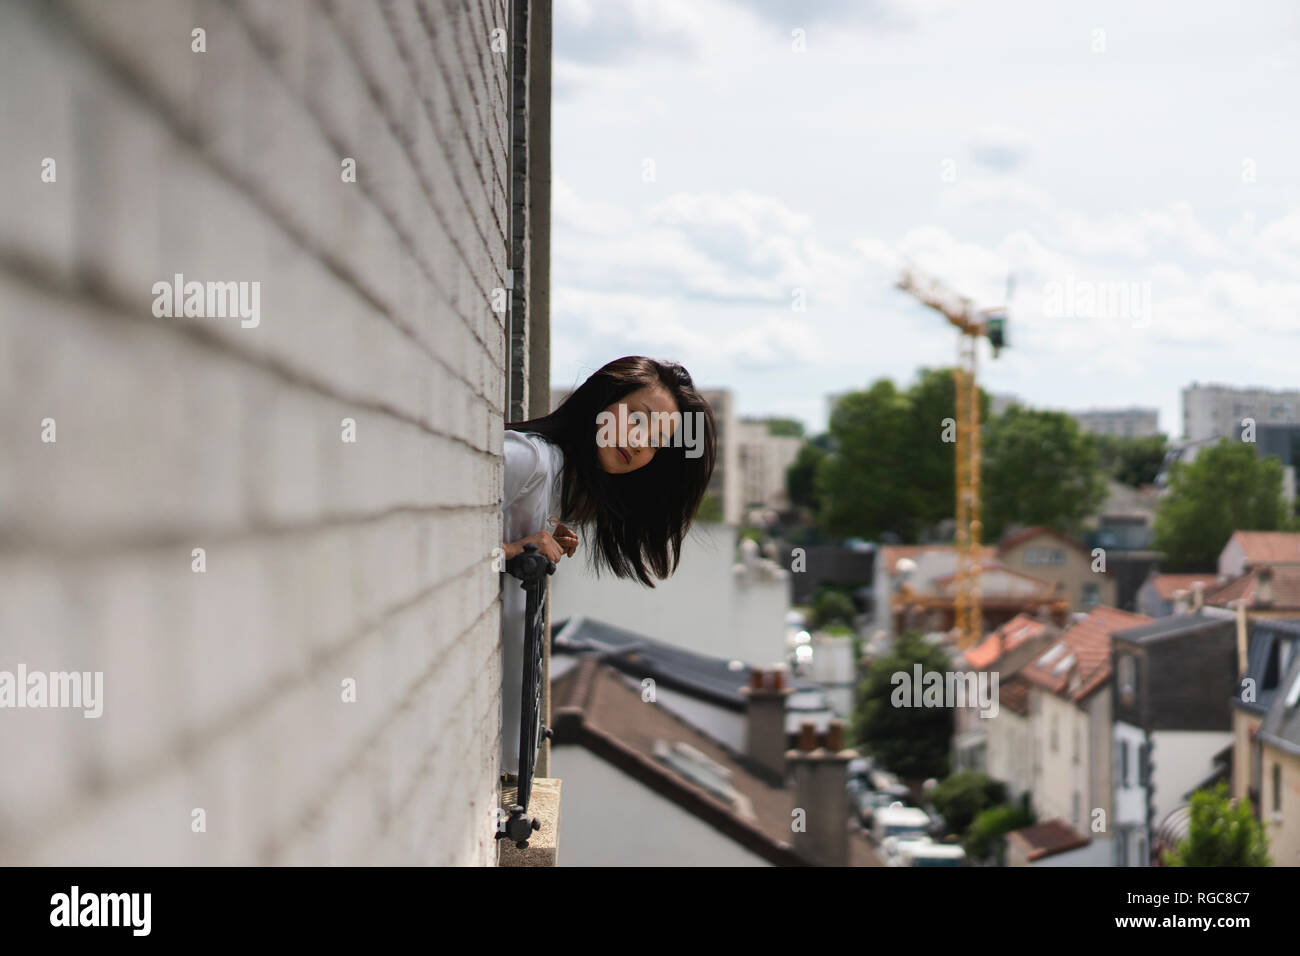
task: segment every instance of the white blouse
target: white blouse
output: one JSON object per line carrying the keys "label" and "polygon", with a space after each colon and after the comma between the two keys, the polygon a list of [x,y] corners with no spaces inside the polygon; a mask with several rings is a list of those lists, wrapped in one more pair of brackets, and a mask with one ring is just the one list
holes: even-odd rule
{"label": "white blouse", "polygon": [[[513,542],[543,530],[554,532],[559,521],[564,459],[560,448],[539,435],[507,430],[504,439],[505,474],[502,504],[503,542]],[[503,594],[502,626],[501,773],[517,774],[523,654],[523,633],[526,595],[518,580],[507,574],[502,574]]]}
{"label": "white blouse", "polygon": [[558,522],[564,460],[560,448],[538,434],[506,430],[504,442],[505,471],[502,507],[504,541],[513,542],[542,530],[553,531]]}

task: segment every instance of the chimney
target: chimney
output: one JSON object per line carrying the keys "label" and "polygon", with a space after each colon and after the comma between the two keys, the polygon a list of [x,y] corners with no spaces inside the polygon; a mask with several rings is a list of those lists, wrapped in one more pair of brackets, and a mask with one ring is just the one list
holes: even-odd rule
{"label": "chimney", "polygon": [[844,749],[845,721],[836,719],[830,722],[824,747],[816,747],[816,727],[810,720],[802,724],[797,748],[786,752],[785,759],[791,764],[795,781],[795,807],[803,811],[800,828],[797,824],[793,835],[793,849],[813,864],[828,866],[848,866],[850,833],[847,822],[851,814],[846,787],[848,762],[858,756],[856,750]]}
{"label": "chimney", "polygon": [[779,666],[771,668],[753,668],[749,686],[741,688],[741,692],[746,698],[746,755],[779,780],[784,780],[786,768],[785,757],[787,738],[785,727],[786,698],[793,692],[787,682],[785,669]]}
{"label": "chimney", "polygon": [[1272,567],[1265,566],[1258,569],[1256,573],[1256,590],[1253,605],[1261,607],[1270,607],[1274,601],[1273,577],[1274,573]]}
{"label": "chimney", "polygon": [[1174,592],[1173,609],[1173,614],[1178,615],[1187,613],[1190,609],[1189,592],[1185,589],[1179,589]]}
{"label": "chimney", "polygon": [[1191,610],[1196,613],[1200,613],[1204,604],[1204,581],[1194,581],[1191,586],[1192,595],[1191,606]]}

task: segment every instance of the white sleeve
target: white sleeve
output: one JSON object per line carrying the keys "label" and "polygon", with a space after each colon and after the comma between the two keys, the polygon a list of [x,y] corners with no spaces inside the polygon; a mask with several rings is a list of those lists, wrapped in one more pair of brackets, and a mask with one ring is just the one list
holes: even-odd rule
{"label": "white sleeve", "polygon": [[535,437],[507,429],[505,433],[504,447],[505,467],[502,512],[508,511],[515,502],[535,491],[544,481],[547,471]]}

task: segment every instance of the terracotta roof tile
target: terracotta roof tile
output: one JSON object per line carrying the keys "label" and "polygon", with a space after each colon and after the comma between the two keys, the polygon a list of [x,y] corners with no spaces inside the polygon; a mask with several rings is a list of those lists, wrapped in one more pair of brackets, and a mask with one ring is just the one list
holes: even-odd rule
{"label": "terracotta roof tile", "polygon": [[[1236,600],[1245,600],[1248,606],[1255,605],[1258,599],[1258,574],[1260,569],[1256,568],[1206,592],[1204,599],[1206,604],[1223,607]],[[1273,577],[1273,599],[1270,607],[1277,609],[1300,609],[1300,566],[1274,565],[1271,569]]]}
{"label": "terracotta roof tile", "polygon": [[[1010,568],[1002,564],[995,559],[988,558],[980,561],[981,574],[993,571],[1017,577],[1032,582],[1038,586],[1041,593],[1038,597],[1051,597],[1055,592],[1055,584],[1050,581]],[[937,585],[946,584],[956,580],[956,573],[951,573],[934,578],[932,584]]]}
{"label": "terracotta roof tile", "polygon": [[1240,545],[1247,561],[1252,564],[1288,562],[1300,564],[1300,532],[1292,532],[1236,531],[1233,537]]}
{"label": "terracotta roof tile", "polygon": [[1151,582],[1159,597],[1163,600],[1170,601],[1174,599],[1176,590],[1186,590],[1190,592],[1194,583],[1199,582],[1203,584],[1207,593],[1218,584],[1216,573],[1199,573],[1197,574],[1161,574],[1154,577]]}
{"label": "terracotta roof tile", "polygon": [[1030,684],[1018,675],[1014,675],[1004,681],[999,681],[999,699],[1000,705],[1021,716],[1028,716]]}
{"label": "terracotta roof tile", "polygon": [[1007,536],[997,544],[997,552],[1001,554],[1012,548],[1041,535],[1048,535],[1054,537],[1079,551],[1087,551],[1083,544],[1075,538],[1048,526],[1033,526]]}
{"label": "terracotta roof tile", "polygon": [[1026,641],[1042,635],[1048,627],[1046,623],[1039,621],[1032,615],[1020,613],[985,637],[978,645],[965,651],[963,655],[966,666],[980,670],[990,669],[1002,655],[1016,648]]}
{"label": "terracotta roof tile", "polygon": [[1066,696],[1077,702],[1085,699],[1110,677],[1111,636],[1114,632],[1152,622],[1153,618],[1100,605],[1065,630],[1057,642],[1019,672],[1030,682],[1054,694]]}
{"label": "terracotta roof tile", "polygon": [[1081,834],[1062,819],[1056,818],[1008,833],[1008,838],[1019,844],[1026,852],[1026,860],[1033,861],[1053,855],[1086,846],[1090,843],[1090,838]]}

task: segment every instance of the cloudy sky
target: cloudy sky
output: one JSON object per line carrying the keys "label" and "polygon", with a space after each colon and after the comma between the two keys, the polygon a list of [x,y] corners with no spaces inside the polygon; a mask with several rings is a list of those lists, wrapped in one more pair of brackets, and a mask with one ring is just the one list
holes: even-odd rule
{"label": "cloudy sky", "polygon": [[1194,381],[1300,388],[1300,6],[1289,0],[1226,6],[1221,2],[951,2],[947,0],[556,0],[554,80],[553,385],[570,388],[612,357],[636,353],[681,360],[702,386],[732,388],[741,415],[788,414],[817,431],[826,425],[826,395],[887,376],[906,384],[920,367],[952,364],[957,334],[939,317],[892,287],[902,264],[936,276],[981,307],[1000,304],[1013,273],[1008,349],[994,362],[985,346],[980,360],[984,388],[1048,408],[1156,406],[1165,432],[1181,435],[1180,388]]}

